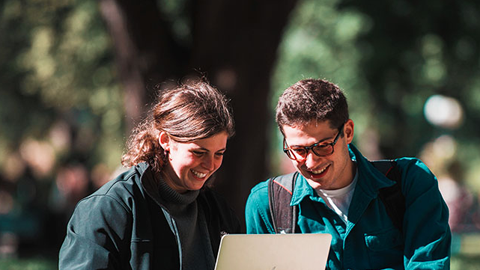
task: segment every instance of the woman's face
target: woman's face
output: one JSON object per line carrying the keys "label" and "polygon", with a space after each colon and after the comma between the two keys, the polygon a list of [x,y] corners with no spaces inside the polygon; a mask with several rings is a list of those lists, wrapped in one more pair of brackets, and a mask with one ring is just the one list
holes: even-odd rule
{"label": "woman's face", "polygon": [[201,189],[209,177],[221,166],[226,146],[228,135],[226,132],[220,132],[208,138],[186,143],[177,142],[171,139],[165,132],[160,133],[160,143],[163,149],[168,151],[168,161],[163,170],[165,182],[173,189],[180,193],[183,193],[189,190],[197,190]]}

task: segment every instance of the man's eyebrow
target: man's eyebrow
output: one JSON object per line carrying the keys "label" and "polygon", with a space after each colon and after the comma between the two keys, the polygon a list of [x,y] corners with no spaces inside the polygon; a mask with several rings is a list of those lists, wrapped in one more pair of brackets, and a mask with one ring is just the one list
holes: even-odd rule
{"label": "man's eyebrow", "polygon": [[[330,137],[322,139],[319,141],[318,141],[315,143],[313,144],[319,144],[325,141],[327,141],[331,139],[333,139],[336,137],[334,136],[330,136]],[[306,146],[296,145],[288,145],[291,147],[304,147]],[[310,145],[306,145],[309,146],[314,145],[312,144]]]}

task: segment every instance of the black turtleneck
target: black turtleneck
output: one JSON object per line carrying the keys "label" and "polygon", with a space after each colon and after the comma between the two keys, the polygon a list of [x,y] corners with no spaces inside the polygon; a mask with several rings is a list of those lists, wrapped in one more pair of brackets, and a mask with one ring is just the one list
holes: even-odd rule
{"label": "black turtleneck", "polygon": [[214,269],[215,259],[212,249],[205,217],[203,210],[199,208],[196,200],[199,194],[199,190],[193,191],[188,191],[185,193],[178,193],[165,183],[161,177],[159,177],[159,193],[161,202],[168,210],[174,219],[177,227],[182,249],[181,248],[183,265],[182,269]]}

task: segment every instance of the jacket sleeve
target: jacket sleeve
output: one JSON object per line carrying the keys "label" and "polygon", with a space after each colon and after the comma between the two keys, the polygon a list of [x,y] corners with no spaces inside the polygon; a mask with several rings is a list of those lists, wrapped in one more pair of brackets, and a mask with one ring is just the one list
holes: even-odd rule
{"label": "jacket sleeve", "polygon": [[404,229],[405,245],[404,256],[405,269],[449,269],[450,259],[451,234],[448,222],[448,209],[438,188],[438,183],[436,178],[423,162],[416,159],[409,160],[400,160],[399,163],[402,167],[403,180],[404,178],[403,192],[405,196],[406,209],[404,219]]}
{"label": "jacket sleeve", "polygon": [[273,234],[274,232],[273,226],[271,222],[270,215],[268,193],[268,183],[269,182],[265,181],[260,183],[252,189],[246,203],[245,212],[246,228],[247,234]]}
{"label": "jacket sleeve", "polygon": [[[67,226],[67,230],[66,237],[59,253],[59,269],[78,270],[83,269],[87,270],[100,269],[123,269],[128,263],[129,256],[125,256],[124,252],[129,252],[129,248],[128,243],[129,237],[125,235],[131,223],[131,217],[130,212],[124,205],[112,198],[107,196],[102,195],[100,196],[91,196],[79,202]],[[124,256],[120,256],[123,250]]]}

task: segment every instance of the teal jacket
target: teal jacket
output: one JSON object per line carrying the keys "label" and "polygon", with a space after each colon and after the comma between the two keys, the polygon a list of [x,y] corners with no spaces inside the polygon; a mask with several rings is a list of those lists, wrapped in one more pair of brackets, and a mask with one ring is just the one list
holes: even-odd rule
{"label": "teal jacket", "polygon": [[[67,226],[67,234],[59,254],[59,269],[71,270],[118,269],[176,269],[182,269],[182,250],[175,221],[168,211],[159,201],[158,189],[154,179],[153,173],[148,165],[144,163],[132,168],[106,184],[94,193],[79,202]],[[224,201],[208,188],[203,188],[197,198],[198,206],[205,213],[213,255],[217,255],[221,236],[226,233],[240,233],[240,224],[237,218]]]}
{"label": "teal jacket", "polygon": [[[301,175],[298,176],[290,205],[298,205],[299,211],[297,223],[301,233],[327,233],[332,235],[331,248],[327,264],[328,269],[450,269],[450,255],[451,235],[448,223],[448,209],[439,191],[436,178],[420,160],[413,158],[400,158],[396,160],[402,175],[402,192],[405,196],[406,210],[403,221],[403,234],[394,226],[378,196],[379,189],[393,185],[394,181],[390,180],[373,167],[354,146],[350,144],[350,154],[358,166],[358,180],[348,212],[348,221],[346,225],[335,212],[330,209]],[[252,189],[246,204],[246,219],[247,233],[253,234],[274,233],[269,210],[267,181],[258,184]]]}

